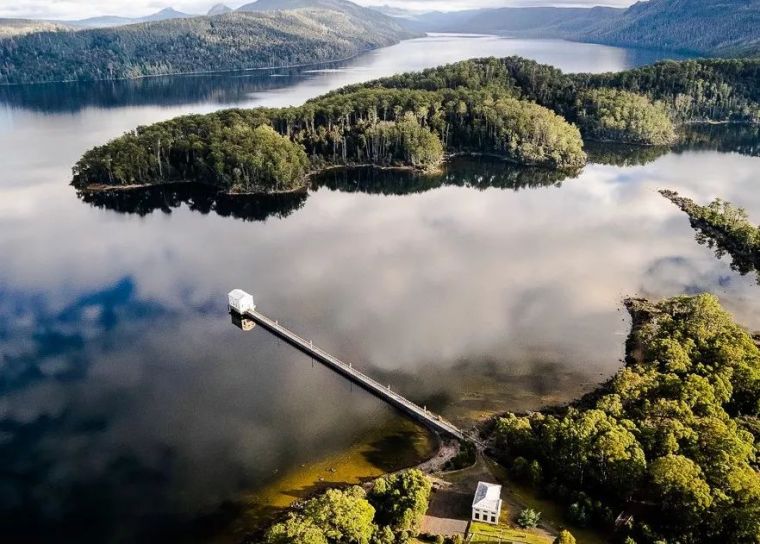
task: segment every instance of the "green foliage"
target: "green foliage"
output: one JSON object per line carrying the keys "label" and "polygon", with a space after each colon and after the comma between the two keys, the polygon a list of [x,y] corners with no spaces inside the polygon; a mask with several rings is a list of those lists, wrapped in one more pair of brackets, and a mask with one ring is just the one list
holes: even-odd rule
{"label": "green foliage", "polygon": [[[88,151],[74,168],[74,184],[82,188],[94,185],[129,185],[176,181],[202,181],[230,191],[233,186],[265,191],[294,188],[304,167],[301,154],[279,139],[285,150],[277,155],[268,143],[254,151],[254,157],[266,148],[265,170],[255,169],[258,159],[248,156],[255,129],[265,124],[296,145],[309,157],[311,171],[326,167],[366,165],[407,166],[423,170],[434,169],[444,154],[490,154],[524,165],[533,165],[571,172],[576,171],[587,162],[580,130],[588,137],[640,144],[662,144],[673,142],[673,119],[682,122],[695,121],[760,120],[760,61],[708,61],[669,62],[616,74],[564,74],[557,69],[515,57],[466,61],[413,74],[404,74],[342,89],[293,108],[236,110],[182,117],[135,130],[106,145]],[[285,162],[296,159],[293,169],[285,169]]]}
{"label": "green foliage", "polygon": [[537,413],[526,416],[508,415],[500,420],[495,431],[495,445],[506,461],[527,475],[532,461],[540,462],[542,479],[554,495],[565,498],[570,504],[569,517],[578,524],[610,523],[614,510],[621,511],[630,500],[657,505],[643,515],[653,528],[644,541],[653,542],[663,537],[678,542],[760,542],[760,477],[757,472],[755,435],[751,432],[759,414],[760,388],[760,351],[746,331],[736,325],[711,294],[692,297],[677,297],[653,305],[640,300],[628,302],[635,326],[629,340],[630,358],[627,366],[602,390],[578,404],[557,412]]}
{"label": "green foliage", "polygon": [[570,532],[566,530],[561,530],[559,534],[552,543],[555,544],[576,544],[576,540]]}
{"label": "green foliage", "polygon": [[760,227],[751,223],[745,210],[734,206],[728,202],[718,199],[706,206],[700,206],[690,199],[682,197],[672,191],[662,190],[661,194],[670,200],[688,214],[693,228],[697,231],[697,241],[701,244],[705,244],[714,249],[719,258],[728,252],[733,259],[732,267],[744,275],[755,270],[760,284]]}
{"label": "green foliage", "polygon": [[391,19],[371,10],[363,10],[359,13],[321,9],[262,13],[235,13],[214,17],[200,17],[129,25],[115,28],[104,28],[72,31],[42,32],[10,37],[0,41],[0,84],[13,84],[79,80],[122,79],[176,73],[188,73],[210,70],[234,70],[317,62],[343,58],[367,49],[389,45],[412,36]]}
{"label": "green foliage", "polygon": [[664,102],[672,119],[678,122],[713,121],[760,121],[760,87],[756,83],[760,78],[760,59],[705,59],[682,61],[666,61],[634,69],[604,74],[565,74],[556,68],[518,57],[469,60],[412,74],[403,74],[371,82],[364,86],[392,88],[435,90],[464,87],[473,90],[499,88],[517,98],[528,99],[553,110],[571,121],[578,120],[578,98],[585,92],[595,89],[615,89],[648,96],[653,103]]}
{"label": "green foliage", "polygon": [[264,125],[255,128],[242,124],[238,124],[223,129],[220,137],[212,142],[211,149],[214,171],[221,185],[233,193],[256,193],[291,190],[302,185],[309,166],[308,158],[302,148],[274,131],[271,127]]}
{"label": "green foliage", "polygon": [[594,139],[646,145],[665,145],[673,143],[676,138],[675,130],[665,107],[662,103],[653,104],[648,97],[626,91],[610,89],[593,89],[580,95],[578,109],[579,121],[586,136]]}
{"label": "green foliage", "polygon": [[367,128],[363,133],[366,143],[368,158],[372,164],[381,165],[410,165],[416,168],[425,169],[431,169],[441,162],[443,155],[443,146],[438,136],[425,127],[421,126],[413,114],[407,113],[404,118],[396,122],[383,121]]}
{"label": "green foliage", "polygon": [[460,448],[456,456],[447,462],[444,469],[448,471],[457,470],[472,466],[476,460],[477,449],[474,443],[469,441],[462,441],[460,444]]}
{"label": "green foliage", "polygon": [[265,544],[328,544],[328,540],[325,536],[324,531],[311,520],[305,517],[291,514],[285,521],[274,525],[268,530],[265,539]]}
{"label": "green foliage", "polygon": [[364,491],[359,487],[353,487],[346,490],[331,489],[319,496],[306,502],[300,513],[292,513],[286,521],[274,525],[266,532],[265,544],[369,544],[375,530],[373,519],[375,511],[366,499]]}
{"label": "green foliage", "polygon": [[[201,181],[233,192],[238,188],[264,192],[296,188],[305,169],[303,152],[311,159],[311,168],[358,165],[408,166],[422,170],[433,169],[442,160],[444,148],[451,153],[481,153],[494,154],[515,162],[573,170],[585,164],[582,140],[577,129],[546,108],[505,96],[502,91],[476,92],[447,90],[436,92],[374,88],[327,95],[296,108],[240,110],[228,110],[203,116],[193,115],[139,128],[107,144],[88,151],[74,168],[74,185],[83,188],[93,185],[130,185],[177,181]],[[269,124],[282,138],[261,128]]]}
{"label": "green foliage", "polygon": [[396,534],[403,533],[416,534],[423,515],[427,511],[431,488],[431,484],[428,478],[418,470],[410,470],[384,477],[375,481],[372,489],[367,498],[377,511],[375,520],[378,524],[390,527]]}
{"label": "green foliage", "polygon": [[522,510],[518,516],[517,521],[518,526],[525,529],[530,528],[534,528],[538,526],[541,517],[541,513],[529,508],[527,508]]}
{"label": "green foliage", "polygon": [[287,519],[270,527],[265,535],[264,544],[396,544],[406,541],[417,533],[421,519],[427,509],[431,488],[429,479],[419,470],[410,470],[380,478],[374,482],[368,496],[361,487],[355,486],[344,490],[330,489],[320,495],[305,502],[297,511],[290,513]]}

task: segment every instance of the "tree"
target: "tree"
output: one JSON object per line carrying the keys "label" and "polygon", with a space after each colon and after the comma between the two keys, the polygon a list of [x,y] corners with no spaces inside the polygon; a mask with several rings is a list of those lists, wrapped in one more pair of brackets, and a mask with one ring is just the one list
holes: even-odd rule
{"label": "tree", "polygon": [[576,544],[576,540],[570,532],[566,530],[562,530],[552,543],[555,544]]}
{"label": "tree", "polygon": [[527,508],[522,510],[518,517],[517,522],[518,525],[523,528],[533,528],[537,527],[541,517],[541,513],[529,508]]}
{"label": "tree", "polygon": [[267,532],[264,540],[265,544],[328,544],[328,541],[321,529],[315,525],[313,521],[300,515],[295,515],[291,514],[286,521],[273,525]]}
{"label": "tree", "polygon": [[666,510],[677,515],[687,523],[698,519],[712,503],[712,499],[710,487],[704,479],[702,471],[697,464],[684,456],[671,454],[654,460],[649,467],[649,477],[651,481],[653,494]]}
{"label": "tree", "polygon": [[369,544],[374,532],[373,520],[376,510],[366,501],[364,490],[357,486],[345,490],[331,489],[314,499],[307,502],[303,510],[303,516],[322,530],[329,542],[336,544]]}

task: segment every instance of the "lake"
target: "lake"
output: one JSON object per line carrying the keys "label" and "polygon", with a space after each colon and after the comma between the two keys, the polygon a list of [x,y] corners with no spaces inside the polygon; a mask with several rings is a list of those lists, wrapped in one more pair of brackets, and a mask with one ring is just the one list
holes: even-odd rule
{"label": "lake", "polygon": [[536,409],[548,403],[567,402],[617,372],[630,322],[621,307],[625,295],[663,296],[712,291],[745,326],[760,330],[756,277],[742,276],[697,241],[685,215],[656,192],[661,188],[675,189],[703,204],[719,196],[746,208],[756,222],[760,216],[758,133],[738,127],[697,128],[696,144],[669,151],[592,148],[592,163],[573,179],[485,160],[457,160],[435,177],[361,170],[325,174],[307,195],[262,201],[225,199],[198,188],[166,187],[137,194],[80,198],[70,186],[71,167],[84,151],[136,126],[191,112],[209,112],[220,108],[293,105],[343,85],[473,57],[521,55],[571,71],[621,70],[669,55],[558,41],[436,35],[366,54],[346,62],[310,68],[147,79],[136,81],[1,88],[0,95],[0,475],[0,529],[5,538],[28,542],[235,541],[277,509],[322,486],[360,480],[414,463],[435,448],[430,436],[381,403],[258,328],[244,334],[229,321],[225,294],[236,286],[254,293],[259,309],[372,376],[463,425],[498,411]]}

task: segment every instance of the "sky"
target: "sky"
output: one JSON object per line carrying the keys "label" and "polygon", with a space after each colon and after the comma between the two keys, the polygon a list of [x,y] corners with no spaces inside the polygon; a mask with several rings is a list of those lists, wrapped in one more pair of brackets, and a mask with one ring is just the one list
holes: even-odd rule
{"label": "sky", "polygon": [[[144,16],[168,7],[189,13],[205,13],[214,4],[221,0],[0,0],[0,17],[51,19],[73,19],[104,15],[118,15],[132,17]],[[606,5],[622,7],[632,4],[633,0],[357,0],[357,3],[368,5],[386,4],[391,6],[417,10],[456,10],[482,7],[535,6],[557,5],[574,6]],[[231,7],[236,8],[252,0],[232,0],[225,3]]]}

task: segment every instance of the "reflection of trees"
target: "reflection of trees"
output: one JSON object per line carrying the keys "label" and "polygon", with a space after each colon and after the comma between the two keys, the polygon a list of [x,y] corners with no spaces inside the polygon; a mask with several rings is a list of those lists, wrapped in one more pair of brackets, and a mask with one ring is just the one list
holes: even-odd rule
{"label": "reflection of trees", "polygon": [[224,217],[231,217],[248,221],[263,221],[270,217],[284,218],[303,206],[306,199],[306,193],[256,196],[237,195],[233,196],[218,193],[216,189],[198,184],[182,183],[162,185],[132,190],[93,192],[79,191],[78,195],[83,201],[96,207],[126,214],[148,215],[158,210],[168,213],[184,204],[191,210],[206,214],[213,212]]}
{"label": "reflection of trees", "polygon": [[[146,105],[170,106],[204,102],[230,104],[244,101],[253,93],[291,86],[303,78],[303,68],[286,69],[176,76],[164,76],[130,80],[89,82],[78,82],[0,87],[0,103],[48,113],[67,112],[76,112],[92,106],[109,108]],[[333,67],[342,65],[334,63],[328,65]]]}
{"label": "reflection of trees", "polygon": [[500,160],[485,158],[458,158],[445,165],[440,173],[428,174],[404,170],[384,170],[372,168],[360,168],[333,170],[323,173],[314,179],[314,186],[345,192],[358,192],[372,194],[399,195],[419,193],[445,186],[457,186],[483,190],[489,188],[516,190],[527,188],[536,188],[560,185],[566,179],[575,177],[578,173],[538,168],[524,167]]}
{"label": "reflection of trees", "polygon": [[587,142],[585,146],[589,159],[591,163],[622,167],[641,166],[648,164],[671,152],[671,148],[667,146],[647,146],[605,143],[597,142]]}
{"label": "reflection of trees", "polygon": [[680,153],[691,151],[717,151],[725,153],[733,152],[750,156],[760,156],[760,126],[748,124],[726,124],[712,125],[703,124],[685,126],[680,131],[678,143],[671,147],[663,146],[637,146],[596,142],[587,142],[585,147],[589,157],[589,161],[593,163],[625,167],[646,165],[671,152]]}
{"label": "reflection of trees", "polygon": [[[458,186],[478,189],[495,188],[516,190],[560,185],[562,181],[576,174],[546,169],[521,167],[501,160],[460,158],[449,163],[441,173],[430,175],[404,170],[384,170],[373,168],[360,168],[332,170],[315,177],[312,185],[344,192],[358,192],[370,194],[400,195],[424,192],[444,186]],[[247,221],[263,221],[271,217],[284,218],[303,207],[308,196],[306,192],[272,195],[227,195],[214,188],[194,183],[174,183],[129,190],[117,190],[94,192],[78,191],[79,199],[96,207],[126,214],[148,215],[159,210],[167,214],[185,204],[191,210],[206,214],[213,212],[219,215]]]}
{"label": "reflection of trees", "polygon": [[722,124],[718,125],[697,125],[686,127],[683,131],[681,142],[675,146],[675,151],[679,152],[691,150],[719,151],[726,153],[733,152],[750,156],[760,156],[760,126],[751,124]]}

